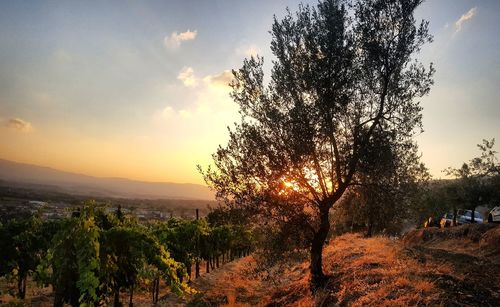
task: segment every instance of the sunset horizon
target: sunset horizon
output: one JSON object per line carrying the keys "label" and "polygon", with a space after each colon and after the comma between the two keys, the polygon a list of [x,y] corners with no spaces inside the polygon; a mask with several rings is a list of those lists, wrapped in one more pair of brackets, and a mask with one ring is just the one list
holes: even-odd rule
{"label": "sunset horizon", "polygon": [[0,1],[0,306],[171,306],[497,306],[500,298],[500,38],[500,0],[276,0],[232,1],[228,0],[22,1]]}
{"label": "sunset horizon", "polygon": [[[271,63],[274,59],[269,48],[270,36],[268,32],[274,14],[282,17],[286,7],[295,10],[301,1],[263,2],[249,10],[248,3],[230,4],[220,2],[194,5],[178,3],[163,4],[156,2],[140,6],[130,3],[111,13],[111,6],[105,5],[76,8],[63,3],[39,3],[31,6],[18,3],[5,4],[2,11],[0,44],[4,50],[0,62],[0,123],[0,158],[99,177],[120,177],[144,181],[206,184],[195,166],[209,166],[212,152],[227,141],[227,128],[239,120],[237,106],[229,96],[232,69],[239,69],[244,58],[257,55],[265,57],[265,80],[269,78]],[[435,84],[428,96],[422,99],[424,132],[416,137],[423,160],[434,179],[447,178],[442,171],[448,167],[456,167],[478,154],[474,146],[484,139],[499,138],[500,124],[498,120],[499,70],[499,60],[494,51],[500,47],[499,39],[493,39],[498,23],[494,11],[498,11],[498,3],[494,1],[471,3],[464,1],[425,1],[416,13],[417,19],[428,18],[435,42],[425,46],[418,58],[433,63],[437,69]]]}

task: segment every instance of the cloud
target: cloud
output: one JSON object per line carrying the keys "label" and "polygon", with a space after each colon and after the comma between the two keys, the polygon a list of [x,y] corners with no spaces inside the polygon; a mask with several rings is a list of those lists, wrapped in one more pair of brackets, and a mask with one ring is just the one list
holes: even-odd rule
{"label": "cloud", "polygon": [[181,71],[179,73],[177,77],[178,80],[181,80],[186,87],[196,87],[198,83],[197,79],[194,74],[194,71],[192,67],[183,67]]}
{"label": "cloud", "polygon": [[188,30],[180,33],[176,32],[172,32],[170,36],[166,36],[164,39],[164,44],[168,49],[173,50],[178,49],[181,45],[182,42],[186,41],[193,40],[196,38],[197,34],[197,30],[191,31],[192,30]]}
{"label": "cloud", "polygon": [[472,8],[467,12],[460,17],[455,23],[455,33],[459,32],[462,28],[464,24],[472,19],[476,15],[477,9],[475,6],[474,8]]}
{"label": "cloud", "polygon": [[233,75],[231,70],[225,70],[221,73],[216,75],[209,75],[203,78],[203,80],[206,84],[217,87],[228,87],[231,82],[233,79]]}
{"label": "cloud", "polygon": [[[197,80],[197,87],[188,91],[192,94],[181,102],[166,96],[167,103],[162,108],[155,110],[152,117],[154,123],[160,127],[169,127],[167,131],[184,131],[180,134],[191,133],[202,135],[208,139],[213,139],[210,135],[215,128],[222,137],[226,136],[227,131],[226,127],[232,123],[239,116],[237,104],[233,102],[229,95],[230,88],[228,84],[233,79],[231,70],[225,70],[217,74],[196,78],[191,67],[185,67],[179,75],[183,82],[192,78]],[[177,138],[182,136],[174,136]]]}
{"label": "cloud", "polygon": [[237,48],[236,49],[236,53],[240,55],[242,55],[246,57],[257,56],[261,51],[259,47],[254,44],[249,44],[251,45],[243,45]]}
{"label": "cloud", "polygon": [[29,132],[33,130],[31,123],[28,122],[18,118],[10,118],[12,119],[5,120],[4,125],[5,127],[19,131],[24,132]]}
{"label": "cloud", "polygon": [[192,88],[199,86],[199,80],[203,80],[202,86],[212,89],[219,90],[223,90],[227,91],[229,89],[229,85],[233,79],[233,75],[231,70],[225,70],[218,74],[211,75],[207,75],[203,78],[199,78],[195,75],[194,70],[192,67],[187,66],[182,68],[177,77],[177,79],[183,82],[184,86]]}

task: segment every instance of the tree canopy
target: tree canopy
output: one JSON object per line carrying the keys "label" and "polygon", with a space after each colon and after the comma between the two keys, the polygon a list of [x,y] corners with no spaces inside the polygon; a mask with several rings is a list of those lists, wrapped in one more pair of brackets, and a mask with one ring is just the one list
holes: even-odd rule
{"label": "tree canopy", "polygon": [[[289,249],[306,248],[310,250],[313,289],[324,282],[321,253],[330,228],[329,211],[351,187],[361,185],[366,181],[369,167],[377,164],[384,157],[392,161],[402,161],[401,157],[416,148],[412,136],[421,129],[421,107],[417,99],[429,93],[434,71],[432,64],[426,69],[415,57],[424,44],[431,41],[426,20],[417,24],[413,14],[423,0],[360,0],[354,1],[324,0],[315,7],[301,5],[295,15],[289,11],[282,19],[275,18],[271,31],[272,38],[271,47],[274,57],[269,81],[265,80],[262,57],[253,57],[244,60],[242,68],[233,71],[232,98],[240,107],[241,121],[230,130],[228,145],[220,146],[213,156],[213,165],[203,172],[206,181],[229,206],[250,210],[254,216],[253,222],[264,224],[289,238]],[[404,176],[412,176],[414,170],[409,167]],[[399,170],[407,166],[395,163]]]}

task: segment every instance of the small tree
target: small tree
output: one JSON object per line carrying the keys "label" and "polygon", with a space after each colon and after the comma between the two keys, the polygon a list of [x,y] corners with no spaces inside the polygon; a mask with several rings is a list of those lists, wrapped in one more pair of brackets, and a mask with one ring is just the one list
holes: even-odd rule
{"label": "small tree", "polygon": [[246,59],[241,69],[233,72],[232,97],[239,106],[242,119],[230,133],[229,143],[213,154],[214,166],[202,172],[207,183],[217,191],[216,195],[230,206],[249,209],[255,215],[253,221],[274,229],[274,233],[283,233],[280,249],[308,248],[310,253],[311,287],[315,289],[326,281],[322,266],[322,249],[330,229],[329,213],[350,187],[362,183],[359,168],[365,151],[376,131],[389,135],[391,145],[402,145],[408,142],[421,124],[421,107],[416,99],[427,94],[432,83],[433,68],[426,69],[413,58],[423,44],[431,40],[428,30],[428,23],[424,21],[417,25],[413,16],[415,10],[423,0],[356,0],[351,6],[340,0],[327,0],[319,2],[318,7],[300,6],[296,16],[289,12],[281,21],[275,18],[271,32],[272,36],[271,49],[275,56],[269,84],[264,84],[263,61],[261,57]]}

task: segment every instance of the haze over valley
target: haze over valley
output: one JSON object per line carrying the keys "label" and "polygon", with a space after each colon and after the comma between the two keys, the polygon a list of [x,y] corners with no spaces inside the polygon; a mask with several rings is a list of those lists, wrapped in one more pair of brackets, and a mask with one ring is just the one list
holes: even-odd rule
{"label": "haze over valley", "polygon": [[39,189],[44,189],[68,194],[98,197],[130,198],[151,199],[179,199],[202,200],[214,200],[214,193],[207,187],[199,184],[159,182],[149,182],[125,179],[126,178],[104,178],[66,172],[47,167],[21,163],[0,159],[0,180],[5,181],[4,185],[14,184],[18,187],[28,183],[32,189],[37,185]]}

